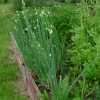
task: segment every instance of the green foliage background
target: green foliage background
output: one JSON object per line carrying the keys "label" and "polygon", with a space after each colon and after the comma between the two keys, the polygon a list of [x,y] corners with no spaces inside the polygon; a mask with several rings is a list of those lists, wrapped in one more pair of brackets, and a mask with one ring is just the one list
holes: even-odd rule
{"label": "green foliage background", "polygon": [[[26,1],[26,7],[23,7],[23,10],[15,15],[15,27],[14,33],[16,40],[19,44],[19,48],[20,47],[23,54],[24,59],[26,63],[27,67],[36,72],[36,73],[38,77],[38,81],[40,81],[42,85],[49,84],[54,97],[52,98],[55,100],[63,100],[61,99],[66,100],[66,98],[69,98],[69,100],[83,100],[87,98],[91,99],[88,97],[91,93],[95,92],[95,90],[99,88],[100,77],[99,72],[100,74],[100,60],[96,60],[100,58],[100,45],[99,47],[100,39],[100,34],[99,36],[100,30],[100,2],[98,2],[94,3],[94,1],[90,3],[83,1],[81,3],[77,3],[73,1],[70,1],[74,3],[70,3],[66,4],[56,2],[55,1],[53,6],[51,6],[47,7],[46,5],[42,4],[42,1],[39,1],[33,6],[37,8],[37,9],[28,8],[30,5],[29,1]],[[51,40],[51,35],[48,35],[48,27],[50,28],[53,24],[54,34],[53,36],[52,34],[52,42],[50,42]],[[47,14],[45,13],[50,13],[49,16],[41,16],[41,12],[45,15]],[[41,48],[37,49],[38,42]],[[42,9],[36,7],[41,7],[38,3],[42,5]],[[48,55],[51,53],[51,56],[50,60]],[[50,71],[51,72],[48,78],[48,72]],[[40,95],[40,96],[44,96],[46,92],[45,91],[44,95]],[[52,18],[49,20],[47,19]],[[69,96],[71,95],[72,97]]]}

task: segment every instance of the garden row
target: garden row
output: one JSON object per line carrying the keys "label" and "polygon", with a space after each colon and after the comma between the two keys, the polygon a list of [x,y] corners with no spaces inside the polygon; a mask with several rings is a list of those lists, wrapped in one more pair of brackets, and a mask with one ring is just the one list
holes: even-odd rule
{"label": "garden row", "polygon": [[100,34],[99,36],[100,30],[100,2],[97,0],[96,2],[92,2],[91,5],[87,2],[83,1],[74,5],[71,3],[66,4],[64,3],[60,3],[53,1],[53,5],[48,7],[44,6],[40,8],[35,8],[35,9],[25,6],[28,4],[25,4],[23,0],[22,3],[22,11],[17,11],[13,19],[14,23],[13,34],[16,41],[18,45],[18,47],[16,47],[22,54],[25,64],[29,70],[33,73],[34,73],[33,76],[36,81],[36,83],[38,83],[40,87],[43,87],[42,94],[38,94],[36,95],[44,100],[95,100],[93,99],[99,100],[100,98],[100,93],[99,89],[100,83]]}

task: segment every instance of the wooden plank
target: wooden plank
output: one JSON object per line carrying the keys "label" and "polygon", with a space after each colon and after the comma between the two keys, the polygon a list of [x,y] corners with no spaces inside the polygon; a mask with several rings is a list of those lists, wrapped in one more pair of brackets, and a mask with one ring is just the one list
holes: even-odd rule
{"label": "wooden plank", "polygon": [[21,71],[22,71],[23,76],[25,85],[25,88],[28,89],[30,95],[32,100],[42,100],[36,96],[36,93],[40,93],[40,92],[35,82],[27,68],[24,64],[24,62],[22,58],[21,53],[16,50],[15,47],[16,45],[17,47],[17,44],[12,34],[11,32],[11,37],[12,47],[13,51],[17,58],[18,63]]}

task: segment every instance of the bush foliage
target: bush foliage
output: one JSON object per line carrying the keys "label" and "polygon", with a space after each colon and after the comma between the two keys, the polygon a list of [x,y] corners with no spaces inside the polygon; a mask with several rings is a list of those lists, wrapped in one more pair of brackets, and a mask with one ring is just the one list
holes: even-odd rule
{"label": "bush foliage", "polygon": [[[53,1],[55,0],[24,0],[25,4],[26,7],[37,8],[44,6],[48,6],[46,7],[53,5]],[[21,11],[22,9],[22,0],[15,0],[11,1],[13,2],[13,11]]]}

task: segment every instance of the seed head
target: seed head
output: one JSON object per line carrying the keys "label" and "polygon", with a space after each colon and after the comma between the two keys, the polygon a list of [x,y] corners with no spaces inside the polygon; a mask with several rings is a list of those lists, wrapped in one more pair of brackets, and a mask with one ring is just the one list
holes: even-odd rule
{"label": "seed head", "polygon": [[53,30],[51,29],[48,30],[50,35],[51,34],[53,33]]}

